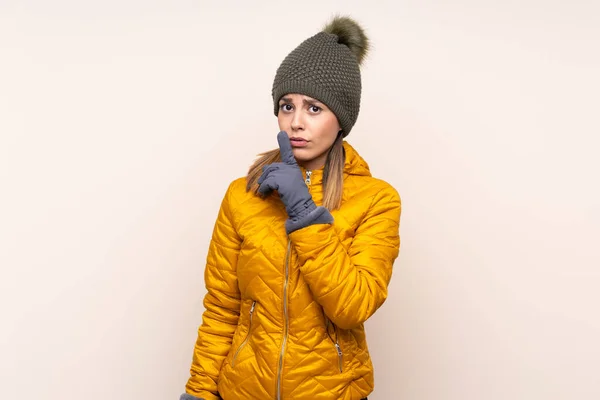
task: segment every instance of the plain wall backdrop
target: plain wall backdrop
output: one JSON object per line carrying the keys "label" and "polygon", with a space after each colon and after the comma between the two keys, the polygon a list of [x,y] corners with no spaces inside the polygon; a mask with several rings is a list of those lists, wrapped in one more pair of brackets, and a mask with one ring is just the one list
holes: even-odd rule
{"label": "plain wall backdrop", "polygon": [[277,126],[270,97],[271,84],[280,61],[300,42],[319,31],[335,12],[352,16],[365,26],[374,48],[363,66],[362,112],[348,140],[368,161],[374,175],[390,182],[402,195],[401,248],[387,302],[366,325],[376,372],[375,400],[542,400],[600,398],[600,156],[600,4],[596,1],[300,1],[75,1],[0,1],[0,399],[34,398],[47,400],[176,399],[184,389],[201,314],[205,258],[219,203],[231,179],[244,175],[257,153],[276,147]]}

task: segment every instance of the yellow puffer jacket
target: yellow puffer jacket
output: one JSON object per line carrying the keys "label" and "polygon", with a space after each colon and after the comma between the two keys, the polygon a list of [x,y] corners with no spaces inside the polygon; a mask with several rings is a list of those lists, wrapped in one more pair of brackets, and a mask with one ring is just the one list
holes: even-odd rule
{"label": "yellow puffer jacket", "polygon": [[[374,385],[373,368],[368,351],[363,324],[385,301],[393,264],[399,253],[399,223],[401,206],[398,192],[387,183],[372,177],[367,164],[348,143],[344,142],[346,154],[342,208],[332,212],[334,223],[309,226],[286,235],[284,225],[287,215],[282,201],[275,195],[264,200],[245,190],[245,177],[232,182],[222,203],[209,249],[205,274],[207,292],[204,302],[205,310],[195,347],[190,379],[186,386],[186,394],[207,400],[318,399],[362,399],[372,391]],[[309,173],[307,183],[316,205],[322,205],[322,169]]]}

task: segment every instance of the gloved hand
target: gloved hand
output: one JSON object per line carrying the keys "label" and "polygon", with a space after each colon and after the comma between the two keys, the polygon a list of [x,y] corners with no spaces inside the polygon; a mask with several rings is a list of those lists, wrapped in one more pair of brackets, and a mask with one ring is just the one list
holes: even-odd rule
{"label": "gloved hand", "polygon": [[317,207],[312,198],[305,183],[302,172],[295,159],[289,138],[285,131],[281,131],[277,136],[282,162],[270,164],[263,168],[263,172],[258,181],[259,187],[258,192],[263,195],[267,195],[274,190],[278,191],[280,197],[286,208],[288,219],[285,224],[287,234],[313,224],[327,224],[333,222],[333,217],[325,207]]}
{"label": "gloved hand", "polygon": [[186,393],[185,393],[181,395],[179,400],[205,400],[202,398],[198,398],[193,396]]}

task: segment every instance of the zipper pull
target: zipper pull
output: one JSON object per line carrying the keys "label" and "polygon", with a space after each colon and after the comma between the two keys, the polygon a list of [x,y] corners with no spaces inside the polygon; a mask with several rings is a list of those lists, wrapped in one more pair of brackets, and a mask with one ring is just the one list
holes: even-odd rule
{"label": "zipper pull", "polygon": [[341,357],[343,354],[341,348],[338,343],[335,343],[335,346],[337,350],[339,356]]}
{"label": "zipper pull", "polygon": [[250,311],[250,315],[251,314],[254,312],[256,301],[253,301]]}
{"label": "zipper pull", "polygon": [[307,186],[310,186],[311,182],[310,176],[311,178],[312,171],[308,171],[307,169],[306,173],[306,177],[305,182]]}
{"label": "zipper pull", "polygon": [[337,350],[338,356],[338,361],[340,373],[344,372],[343,371],[343,358],[342,351],[340,345],[339,345],[336,340],[335,346]]}

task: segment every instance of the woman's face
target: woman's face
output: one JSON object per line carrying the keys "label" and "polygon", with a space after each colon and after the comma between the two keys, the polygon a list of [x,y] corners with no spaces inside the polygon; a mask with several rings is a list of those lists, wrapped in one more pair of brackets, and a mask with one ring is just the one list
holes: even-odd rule
{"label": "woman's face", "polygon": [[309,96],[298,94],[286,94],[279,101],[278,123],[280,130],[286,131],[290,140],[295,158],[299,164],[308,170],[318,169],[324,166],[327,158],[328,151],[333,144],[341,128],[336,116],[326,105]]}

